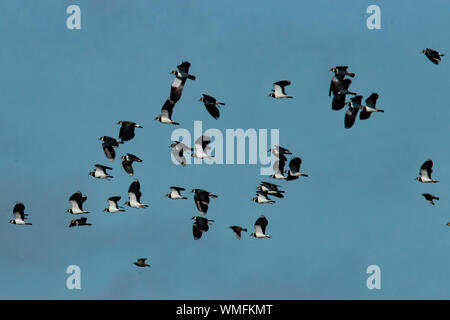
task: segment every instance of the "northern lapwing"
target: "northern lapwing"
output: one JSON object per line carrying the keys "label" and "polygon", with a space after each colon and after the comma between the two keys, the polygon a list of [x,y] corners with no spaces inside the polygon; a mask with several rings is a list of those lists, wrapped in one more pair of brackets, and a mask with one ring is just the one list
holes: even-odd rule
{"label": "northern lapwing", "polygon": [[287,95],[285,91],[285,87],[290,85],[291,83],[291,81],[287,80],[283,80],[281,81],[280,81],[273,83],[273,87],[272,91],[268,96],[278,99],[287,98],[294,98],[291,96]]}
{"label": "northern lapwing", "polygon": [[170,199],[187,199],[187,197],[181,195],[181,191],[185,191],[185,188],[173,186],[170,187],[171,193],[166,194],[165,197],[169,198]]}
{"label": "northern lapwing", "polygon": [[273,166],[274,174],[270,175],[271,178],[278,179],[287,179],[287,177],[283,175],[285,164],[286,163],[285,161],[280,159],[280,160],[275,161]]}
{"label": "northern lapwing", "polygon": [[337,66],[331,68],[330,71],[334,72],[337,79],[338,78],[339,80],[343,80],[347,75],[351,77],[355,77],[355,73],[348,72],[348,66]]}
{"label": "northern lapwing", "polygon": [[424,193],[422,194],[424,197],[430,204],[435,205],[435,204],[433,200],[439,200],[439,197],[437,197],[429,193]]}
{"label": "northern lapwing", "polygon": [[251,236],[257,238],[271,238],[271,236],[267,234],[265,234],[266,228],[268,224],[268,221],[264,215],[261,215],[256,221],[254,225],[255,229],[255,232],[250,235]]}
{"label": "northern lapwing", "polygon": [[271,204],[275,203],[275,201],[271,200],[268,196],[267,192],[261,191],[256,191],[257,197],[253,197],[251,200],[257,203],[262,204],[270,203]]}
{"label": "northern lapwing", "polygon": [[273,184],[268,182],[262,181],[260,185],[260,186],[257,187],[257,190],[263,191],[267,193],[268,195],[272,195],[277,197],[280,198],[284,198],[284,197],[283,193],[286,191],[279,190],[280,185]]}
{"label": "northern lapwing", "polygon": [[87,218],[85,217],[83,217],[79,219],[74,219],[70,221],[69,227],[80,226],[90,226],[93,224],[87,223]]}
{"label": "northern lapwing", "polygon": [[108,207],[104,209],[105,212],[114,213],[120,212],[124,212],[125,210],[121,207],[118,205],[118,201],[120,201],[121,197],[119,196],[113,196],[108,199]]}
{"label": "northern lapwing", "polygon": [[194,151],[191,155],[192,157],[201,158],[199,159],[209,158],[213,158],[213,156],[207,153],[207,151],[212,148],[208,145],[211,143],[211,137],[203,135],[197,139],[194,144]]}
{"label": "northern lapwing", "polygon": [[361,109],[361,104],[362,98],[361,94],[356,96],[350,99],[351,101],[346,103],[349,107],[345,114],[344,120],[344,124],[346,129],[350,129],[354,124],[359,110]]}
{"label": "northern lapwing", "polygon": [[218,106],[220,105],[224,105],[226,104],[222,102],[217,100],[213,97],[205,94],[201,94],[203,95],[200,99],[204,104],[204,105],[211,116],[217,120],[220,116],[220,112]]}
{"label": "northern lapwing", "polygon": [[119,145],[124,143],[121,141],[108,136],[103,136],[98,139],[102,141],[103,141],[102,146],[104,152],[107,158],[112,162],[115,158],[115,152],[114,148],[117,148]]}
{"label": "northern lapwing", "polygon": [[71,204],[71,209],[68,209],[66,212],[76,215],[79,214],[86,214],[90,212],[83,210],[83,203],[87,200],[87,196],[83,195],[80,191],[78,191],[72,195],[69,199],[69,203]]}
{"label": "northern lapwing", "polygon": [[352,81],[348,78],[340,80],[338,78],[334,77],[333,76],[330,86],[329,93],[330,97],[332,92],[333,94],[332,106],[332,110],[340,110],[345,107],[345,99],[347,94],[355,95],[357,94],[348,90],[350,85]]}
{"label": "northern lapwing", "polygon": [[133,208],[144,208],[149,206],[141,203],[140,200],[142,194],[140,190],[140,184],[138,179],[135,179],[131,184],[129,188],[128,193],[129,200],[125,202],[125,205],[127,205]]}
{"label": "northern lapwing", "polygon": [[241,233],[243,232],[247,232],[247,229],[244,228],[240,226],[232,225],[234,226],[230,226],[230,229],[232,229],[234,233],[239,240],[241,240]]}
{"label": "northern lapwing", "polygon": [[132,154],[128,153],[125,155],[121,156],[121,159],[123,159],[122,164],[122,166],[125,171],[129,176],[133,176],[134,174],[134,170],[132,166],[133,162],[142,162],[142,160],[138,157]]}
{"label": "northern lapwing", "polygon": [[366,104],[365,106],[361,106],[360,119],[361,120],[365,120],[369,118],[372,113],[379,112],[383,113],[385,111],[384,110],[376,108],[376,103],[379,96],[377,93],[373,93],[365,100]]}
{"label": "northern lapwing", "polygon": [[217,198],[218,196],[207,191],[200,189],[192,189],[191,192],[194,193],[194,201],[198,210],[201,214],[205,214],[207,213],[210,200],[210,198]]}
{"label": "northern lapwing", "polygon": [[437,65],[438,65],[441,60],[440,56],[444,56],[445,55],[435,50],[428,48],[427,48],[421,52],[432,62]]}
{"label": "northern lapwing", "polygon": [[29,215],[24,213],[25,208],[24,204],[19,202],[20,203],[16,203],[13,209],[13,211],[14,219],[13,219],[8,222],[12,224],[23,225],[31,225],[33,224],[25,221]]}
{"label": "northern lapwing", "polygon": [[117,123],[121,125],[121,127],[119,133],[119,138],[120,138],[122,142],[131,140],[135,135],[135,128],[143,128],[142,126],[136,123],[129,121],[120,121]]}
{"label": "northern lapwing", "polygon": [[89,172],[89,175],[99,179],[105,179],[109,180],[110,179],[114,177],[110,175],[107,172],[107,170],[112,170],[112,168],[110,167],[98,164],[95,164],[95,168],[97,168],[93,171]]}
{"label": "northern lapwing", "polygon": [[195,216],[192,219],[196,221],[193,224],[193,234],[194,240],[199,240],[202,236],[203,233],[208,231],[209,229],[209,224],[215,221],[203,217]]}
{"label": "northern lapwing", "polygon": [[269,149],[268,152],[270,152],[276,157],[281,160],[287,161],[287,159],[285,155],[289,155],[292,154],[289,150],[280,146],[274,145],[274,147]]}
{"label": "northern lapwing", "polygon": [[136,266],[141,267],[150,267],[150,265],[146,263],[146,260],[148,260],[148,258],[140,258],[135,262],[133,262]]}
{"label": "northern lapwing", "polygon": [[186,164],[185,152],[188,151],[192,152],[193,150],[193,148],[191,148],[186,145],[185,144],[178,141],[173,142],[170,146],[172,149],[172,154],[176,161],[182,165],[183,166],[187,165]]}
{"label": "northern lapwing", "polygon": [[156,120],[162,123],[166,124],[179,125],[179,123],[174,121],[171,119],[173,111],[174,105],[175,107],[175,102],[169,99],[167,99],[164,104],[161,110],[161,114],[157,116],[154,120]]}
{"label": "northern lapwing", "polygon": [[303,177],[308,177],[309,175],[300,172],[300,169],[302,162],[301,158],[297,157],[295,157],[291,159],[289,163],[289,170],[286,170],[287,177],[286,180],[289,181],[297,179],[302,176]]}
{"label": "northern lapwing", "polygon": [[415,178],[415,180],[416,180],[423,183],[435,183],[439,182],[439,181],[432,179],[431,175],[432,173],[433,162],[431,159],[427,159],[423,164],[420,169],[420,176]]}

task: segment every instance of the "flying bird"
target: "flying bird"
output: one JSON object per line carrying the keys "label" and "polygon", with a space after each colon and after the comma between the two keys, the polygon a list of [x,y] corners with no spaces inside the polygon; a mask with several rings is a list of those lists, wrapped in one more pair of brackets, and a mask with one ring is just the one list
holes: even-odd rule
{"label": "flying bird", "polygon": [[355,73],[351,73],[347,71],[348,67],[349,66],[337,66],[332,68],[331,67],[330,71],[334,72],[337,79],[342,80],[348,75],[348,76],[353,77],[355,76]]}
{"label": "flying bird", "polygon": [[186,61],[184,61],[178,66],[176,67],[179,69],[171,71],[171,74],[174,74],[176,76],[171,85],[170,97],[169,99],[174,103],[178,102],[182,95],[182,94],[186,80],[187,79],[194,80],[197,78],[193,75],[189,74],[190,63]]}
{"label": "flying bird", "polygon": [[295,157],[290,160],[289,165],[290,170],[288,170],[284,173],[288,174],[286,180],[288,181],[296,179],[301,176],[306,177],[310,176],[308,174],[300,173],[300,169],[302,161],[301,158],[297,157]]}
{"label": "flying bird", "polygon": [[109,180],[110,179],[114,177],[110,175],[105,171],[108,170],[112,170],[112,168],[110,167],[98,164],[95,164],[95,168],[97,168],[93,171],[89,172],[89,175],[99,179],[105,179]]}
{"label": "flying bird", "polygon": [[441,60],[440,56],[444,56],[445,55],[435,50],[428,48],[427,48],[421,52],[432,62],[437,65],[438,65]]}
{"label": "flying bird", "polygon": [[269,195],[271,195],[275,196],[279,198],[284,198],[284,197],[283,193],[286,192],[281,190],[277,189],[281,186],[267,182],[262,181],[260,185],[260,186],[257,187],[257,191],[258,190],[265,192]]}
{"label": "flying bird", "polygon": [[286,163],[285,161],[280,159],[280,160],[275,161],[273,166],[274,174],[270,175],[271,178],[278,179],[286,179],[288,178],[283,175],[285,164]]}
{"label": "flying bird", "polygon": [[23,225],[31,225],[33,224],[25,221],[29,215],[24,213],[25,207],[23,203],[16,203],[13,209],[13,211],[14,219],[13,219],[8,222],[12,224]]}
{"label": "flying bird", "polygon": [[71,204],[71,209],[68,209],[66,212],[76,215],[79,214],[85,214],[90,212],[83,210],[83,203],[87,200],[87,196],[83,195],[80,191],[78,191],[72,195],[69,199],[69,203]]}
{"label": "flying bird", "polygon": [[255,232],[250,235],[251,236],[257,238],[269,238],[272,236],[265,234],[266,228],[268,224],[268,221],[265,216],[261,215],[256,221],[254,225],[255,228]]}
{"label": "flying bird", "polygon": [[142,162],[142,160],[138,157],[132,154],[128,153],[125,155],[121,156],[121,159],[125,159],[122,162],[122,166],[125,171],[129,176],[133,176],[134,174],[134,170],[132,166],[133,162]]}
{"label": "flying bird", "polygon": [[174,121],[171,119],[174,107],[176,103],[169,98],[165,102],[161,110],[161,114],[154,119],[162,123],[168,124],[179,125],[179,123]]}
{"label": "flying bird", "polygon": [[69,227],[80,226],[90,226],[93,224],[87,223],[87,218],[85,217],[83,217],[79,219],[74,219],[70,221]]}
{"label": "flying bird", "polygon": [[142,195],[142,194],[140,190],[140,184],[138,179],[135,179],[131,184],[128,191],[129,201],[125,202],[125,205],[127,205],[133,208],[141,208],[148,207],[148,205],[140,203],[140,199]]}
{"label": "flying bird", "polygon": [[366,104],[365,106],[361,106],[360,120],[365,120],[369,118],[372,113],[377,112],[384,112],[384,110],[376,108],[376,103],[379,96],[377,93],[373,93],[365,100]]}
{"label": "flying bird", "polygon": [[201,100],[204,104],[207,110],[213,118],[218,119],[220,116],[220,112],[218,106],[220,105],[224,105],[226,104],[217,100],[213,97],[205,94],[201,94],[204,96],[199,99]]}
{"label": "flying bird", "polygon": [[344,123],[346,129],[349,129],[354,125],[358,112],[361,108],[361,103],[362,97],[363,96],[359,95],[352,98],[351,97],[351,102],[346,103],[349,107],[345,114]]}
{"label": "flying bird", "polygon": [[124,212],[125,210],[121,207],[118,205],[118,201],[120,201],[121,197],[119,196],[113,196],[108,199],[108,207],[103,210],[106,212],[113,213],[120,212]]}
{"label": "flying bird", "polygon": [[252,198],[251,200],[257,203],[263,204],[268,203],[272,204],[276,202],[272,200],[268,197],[268,193],[263,191],[256,191],[257,197]]}
{"label": "flying bird", "polygon": [[193,150],[193,148],[191,148],[186,145],[185,144],[178,141],[173,142],[170,146],[172,149],[172,154],[176,161],[182,165],[183,166],[187,165],[186,164],[186,159],[184,155],[185,151],[189,151],[192,152]]}
{"label": "flying bird", "polygon": [[135,128],[143,128],[143,127],[136,123],[129,121],[120,121],[117,123],[121,125],[121,127],[119,133],[119,138],[120,138],[122,142],[131,140],[135,135]]}
{"label": "flying bird", "polygon": [[202,217],[196,216],[191,219],[195,220],[194,224],[193,222],[193,234],[194,240],[199,240],[202,236],[203,233],[208,231],[209,229],[209,224],[215,221]]}
{"label": "flying bird", "polygon": [[187,199],[187,197],[181,195],[181,191],[185,191],[185,188],[178,187],[174,186],[171,186],[170,189],[171,189],[171,193],[166,194],[165,197],[172,199]]}
{"label": "flying bird", "polygon": [[175,75],[178,78],[194,80],[197,78],[193,75],[189,74],[189,69],[191,65],[188,61],[184,61],[179,65],[177,66],[177,70],[174,70],[170,72]]}
{"label": "flying bird", "polygon": [[192,189],[191,192],[194,193],[194,201],[198,210],[201,214],[205,214],[207,213],[210,200],[210,198],[217,198],[218,196],[207,191],[200,189]]}
{"label": "flying bird", "polygon": [[108,136],[103,136],[98,139],[103,141],[102,146],[104,152],[107,158],[112,162],[115,158],[115,152],[114,148],[117,148],[119,145],[124,143],[121,141]]}
{"label": "flying bird", "polygon": [[281,160],[287,161],[287,158],[284,156],[292,154],[289,150],[284,148],[280,146],[274,145],[275,146],[267,151],[270,152],[276,157]]}
{"label": "flying bird", "polygon": [[208,145],[211,143],[211,137],[203,135],[197,139],[194,144],[194,150],[195,150],[191,155],[192,157],[201,158],[199,159],[208,158],[213,158],[213,156],[208,154],[207,151],[212,148]]}
{"label": "flying bird", "polygon": [[414,179],[416,180],[423,183],[435,183],[439,182],[439,181],[432,179],[431,175],[432,173],[433,161],[429,159],[423,163],[423,164],[420,169],[420,176]]}
{"label": "flying bird", "polygon": [[150,265],[146,263],[146,260],[148,260],[148,258],[140,258],[135,262],[133,262],[136,266],[141,267],[150,267]]}
{"label": "flying bird", "polygon": [[230,226],[230,229],[232,229],[234,233],[239,240],[241,240],[241,233],[242,231],[247,232],[247,229],[244,228],[240,226],[232,225],[234,226]]}
{"label": "flying bird", "polygon": [[290,85],[291,83],[291,81],[287,80],[284,80],[280,81],[273,83],[273,87],[272,91],[268,96],[278,99],[285,98],[294,98],[291,96],[286,95],[285,88],[285,87]]}
{"label": "flying bird", "polygon": [[422,194],[424,197],[430,204],[435,205],[435,204],[433,200],[439,200],[439,197],[437,197],[429,193],[424,193]]}
{"label": "flying bird", "polygon": [[348,78],[341,80],[335,77],[334,76],[331,82],[329,91],[329,95],[330,97],[332,92],[333,94],[332,106],[332,110],[341,110],[345,105],[345,99],[347,94],[355,95],[357,94],[348,90],[348,89],[352,81]]}

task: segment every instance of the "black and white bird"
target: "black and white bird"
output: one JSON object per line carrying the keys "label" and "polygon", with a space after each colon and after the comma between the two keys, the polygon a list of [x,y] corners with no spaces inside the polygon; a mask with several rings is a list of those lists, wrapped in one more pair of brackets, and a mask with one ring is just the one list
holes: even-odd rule
{"label": "black and white bird", "polygon": [[135,262],[133,262],[136,266],[141,267],[150,267],[150,265],[146,263],[146,260],[148,260],[148,258],[140,258]]}
{"label": "black and white bird", "polygon": [[289,170],[286,170],[287,177],[286,180],[289,181],[297,179],[302,176],[304,177],[308,177],[309,175],[300,172],[300,169],[302,162],[301,158],[297,157],[295,157],[291,159],[289,163]]}
{"label": "black and white bird", "polygon": [[156,120],[162,123],[167,124],[179,125],[179,123],[174,121],[171,119],[174,107],[176,103],[169,98],[165,102],[161,110],[161,114],[157,116],[154,120]]}
{"label": "black and white bird", "polygon": [[268,196],[268,193],[263,191],[256,191],[257,197],[253,197],[251,200],[257,203],[262,204],[270,203],[271,204],[275,203],[275,201],[270,199]]}
{"label": "black and white bird", "polygon": [[25,221],[29,215],[24,213],[25,207],[23,203],[16,203],[13,209],[13,211],[14,219],[13,219],[8,222],[12,224],[23,225],[31,225],[33,224]]}
{"label": "black and white bird", "polygon": [[348,67],[349,66],[337,66],[332,68],[331,67],[330,71],[334,72],[337,79],[338,78],[339,80],[343,80],[347,75],[351,77],[355,77],[355,73],[351,73],[347,71]]}
{"label": "black and white bird", "polygon": [[421,52],[432,62],[437,65],[438,65],[441,60],[440,56],[444,56],[445,55],[435,50],[428,48],[427,48]]}
{"label": "black and white bird", "polygon": [[208,145],[211,143],[211,137],[203,135],[197,139],[194,144],[194,151],[191,155],[192,157],[201,158],[199,159],[209,158],[213,158],[213,156],[207,153],[207,151],[212,148]]}
{"label": "black and white bird", "polygon": [[87,196],[83,195],[80,191],[78,191],[72,195],[69,199],[69,203],[71,204],[71,209],[68,209],[66,212],[76,215],[79,214],[85,214],[90,212],[83,210],[83,203],[87,200]]}
{"label": "black and white bird", "polygon": [[112,162],[115,158],[115,150],[113,150],[119,146],[119,144],[123,144],[123,142],[121,141],[108,136],[103,136],[98,139],[103,141],[102,146],[104,152],[107,158]]}
{"label": "black and white bird", "polygon": [[260,186],[257,187],[257,191],[258,190],[265,192],[269,195],[272,195],[279,198],[284,198],[284,197],[283,193],[286,191],[279,190],[280,185],[273,184],[268,182],[262,181],[260,185]]}
{"label": "black and white bird", "polygon": [[271,238],[271,236],[267,234],[265,234],[266,228],[268,224],[268,221],[264,215],[261,215],[256,221],[254,225],[255,229],[255,232],[250,235],[251,236],[257,238]]}
{"label": "black and white bird", "polygon": [[202,101],[207,110],[213,118],[218,119],[220,116],[220,112],[218,106],[220,105],[224,105],[226,104],[222,102],[217,100],[213,97],[205,94],[201,94],[204,96],[200,98],[200,101]]}
{"label": "black and white bird", "polygon": [[289,155],[292,154],[289,150],[280,146],[274,145],[275,146],[267,151],[270,152],[276,157],[281,160],[287,161],[287,159],[285,155]]}
{"label": "black and white bird", "polygon": [[244,228],[240,226],[232,225],[234,226],[230,226],[230,229],[232,229],[234,233],[239,240],[241,240],[241,233],[243,232],[247,232],[247,229]]}
{"label": "black and white bird", "polygon": [[280,81],[273,83],[273,87],[272,91],[268,96],[278,99],[285,98],[294,98],[291,96],[287,95],[285,91],[285,87],[290,85],[291,83],[291,81],[287,80],[283,80],[281,81]]}
{"label": "black and white bird", "polygon": [[369,118],[371,114],[375,112],[379,112],[383,113],[385,111],[384,110],[376,108],[376,103],[379,96],[377,93],[373,93],[365,100],[366,104],[365,106],[361,106],[360,119],[361,120],[365,120]]}
{"label": "black and white bird", "polygon": [[280,159],[280,160],[275,161],[273,166],[274,174],[270,175],[271,178],[278,179],[287,179],[287,177],[283,175],[285,165],[286,161]]}
{"label": "black and white bird", "polygon": [[185,188],[173,186],[170,187],[171,193],[166,194],[165,197],[169,198],[170,199],[187,199],[187,197],[181,195],[181,191],[185,191]]}
{"label": "black and white bird", "polygon": [[83,217],[79,219],[74,219],[70,221],[69,227],[80,226],[90,226],[93,224],[87,223],[87,218],[85,217]]}
{"label": "black and white bird", "polygon": [[345,114],[344,123],[346,129],[350,129],[354,124],[359,110],[361,109],[361,104],[362,98],[361,94],[356,96],[350,99],[351,101],[346,103],[349,107]]}
{"label": "black and white bird", "polygon": [[169,146],[172,148],[172,154],[176,161],[182,165],[183,166],[187,165],[186,164],[186,160],[185,153],[187,151],[192,152],[194,148],[191,148],[186,145],[185,144],[178,141],[176,141]]}
{"label": "black and white bird", "polygon": [[437,197],[429,193],[424,193],[422,194],[424,197],[430,204],[435,205],[435,204],[433,200],[439,200],[439,197]]}
{"label": "black and white bird", "polygon": [[199,240],[202,236],[203,233],[208,231],[209,229],[209,224],[215,221],[203,217],[195,216],[192,219],[196,221],[193,224],[193,234],[194,240]]}
{"label": "black and white bird", "polygon": [[121,207],[118,205],[118,201],[120,201],[121,197],[119,196],[113,196],[108,199],[108,207],[104,209],[105,212],[114,213],[120,212],[124,212],[125,210]]}
{"label": "black and white bird", "polygon": [[423,164],[420,169],[420,176],[415,178],[415,180],[416,180],[423,183],[436,183],[440,181],[434,180],[431,176],[432,172],[433,162],[430,158],[423,163]]}
{"label": "black and white bird", "polygon": [[119,138],[120,138],[122,142],[131,140],[135,135],[135,128],[143,128],[142,126],[136,123],[129,121],[120,121],[117,123],[121,125],[121,127],[119,133]]}
{"label": "black and white bird", "polygon": [[142,160],[138,157],[132,154],[128,153],[125,155],[121,156],[121,159],[123,159],[122,164],[122,166],[125,171],[129,176],[133,176],[134,174],[134,170],[132,166],[133,162],[142,162]]}
{"label": "black and white bird", "polygon": [[135,179],[131,184],[128,191],[128,195],[129,199],[125,204],[133,208],[144,208],[149,206],[141,203],[140,200],[142,194],[140,190],[140,184],[138,179]]}
{"label": "black and white bird", "polygon": [[107,170],[112,170],[112,168],[110,167],[98,164],[95,164],[95,168],[97,168],[93,171],[89,172],[89,175],[99,179],[105,179],[109,180],[110,179],[114,177],[110,175],[107,172]]}
{"label": "black and white bird", "polygon": [[182,95],[183,89],[187,79],[195,80],[195,76],[189,74],[190,63],[186,61],[183,61],[178,67],[177,65],[178,70],[174,70],[170,73],[175,75],[175,77],[171,85],[170,97],[169,99],[175,103],[178,102]]}
{"label": "black and white bird", "polygon": [[345,99],[347,94],[355,95],[357,94],[348,90],[350,85],[352,81],[348,78],[340,80],[336,77],[333,77],[330,86],[329,93],[330,97],[332,92],[333,94],[332,106],[332,110],[341,110],[345,105]]}
{"label": "black and white bird", "polygon": [[210,198],[217,198],[218,196],[207,191],[200,189],[192,189],[191,192],[194,193],[194,201],[198,210],[201,214],[205,214],[207,213],[210,200]]}

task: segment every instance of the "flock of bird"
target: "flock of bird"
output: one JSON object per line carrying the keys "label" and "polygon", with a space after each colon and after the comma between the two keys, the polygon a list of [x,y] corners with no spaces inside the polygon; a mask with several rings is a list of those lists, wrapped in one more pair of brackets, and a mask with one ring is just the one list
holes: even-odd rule
{"label": "flock of bird", "polygon": [[[362,96],[348,90],[352,81],[347,76],[354,78],[355,74],[348,71],[348,66],[337,66],[330,69],[335,74],[330,83],[329,96],[333,93],[332,110],[341,110],[346,105],[350,106],[345,115],[344,124],[347,129],[351,128],[355,122],[358,112],[360,111],[360,120],[367,120],[372,113],[385,112],[375,106],[379,97],[378,93],[372,93],[365,101],[367,105],[362,105]],[[154,119],[165,124],[180,125],[171,119],[175,105],[180,99],[187,80],[195,80],[196,76],[189,74],[190,62],[184,61],[172,73],[175,77],[171,85],[170,94],[163,105],[161,113]],[[283,170],[288,160],[286,156],[292,154],[289,150],[280,146],[275,146],[269,150],[277,159],[272,167],[274,172],[270,177],[276,180],[292,181],[309,175],[300,171],[302,161],[300,157],[294,156],[288,162],[289,170]],[[192,189],[194,203],[201,216],[193,216],[193,238],[198,241],[209,229],[210,224],[215,221],[204,217],[208,211],[210,200],[219,196],[202,189]],[[214,157],[207,152],[210,148],[211,137],[203,135],[194,142],[194,149],[176,140],[170,145],[174,159],[182,166],[186,166],[186,155],[190,153],[192,157],[203,159]],[[103,136],[98,139],[102,141],[102,148],[107,159],[114,162],[116,155],[115,149],[134,138],[136,128],[143,128],[139,124],[129,121],[120,121],[119,140],[108,136]],[[278,184],[262,181],[257,188],[256,196],[251,200],[259,204],[272,204],[276,202],[268,196],[284,198],[284,192]],[[135,178],[128,189],[128,200],[123,204],[132,208],[141,209],[149,206],[141,202],[140,182]],[[78,191],[70,196],[69,201],[71,208],[66,211],[74,216],[90,213],[83,209],[83,203],[87,200],[87,196]],[[215,119],[219,119],[220,115],[219,107],[226,104],[207,94],[202,94],[201,101],[210,115]],[[420,168],[420,175],[415,179],[423,183],[438,183],[431,176],[433,164],[432,160],[427,159]],[[272,92],[268,95],[275,99],[294,98],[286,94],[286,87],[292,83],[288,80],[274,82]],[[18,225],[32,225],[26,221],[28,216],[25,212],[25,207],[23,203],[16,203],[13,209],[14,218],[9,222]],[[256,238],[271,238],[266,232],[268,221],[264,215],[258,217],[254,225],[255,232],[249,234]],[[144,162],[138,156],[128,153],[120,157],[124,171],[130,176],[134,176],[133,162]],[[114,177],[107,172],[113,168],[100,164],[95,164],[95,169],[88,174],[94,178],[110,180]],[[125,208],[118,204],[122,197],[115,195],[108,199],[108,206],[103,211],[110,213],[125,212]],[[172,200],[189,199],[181,194],[186,188],[171,186],[170,192],[164,196]],[[438,64],[443,54],[428,48],[422,51],[431,62]],[[90,226],[86,217],[70,220],[69,227]],[[246,228],[236,225],[229,227],[240,241],[243,232],[247,232]],[[434,206],[434,201],[440,198],[428,193],[423,193],[424,198]],[[147,258],[139,258],[134,264],[139,267],[150,267],[146,262]],[[350,101],[346,102],[346,95],[353,95]]]}

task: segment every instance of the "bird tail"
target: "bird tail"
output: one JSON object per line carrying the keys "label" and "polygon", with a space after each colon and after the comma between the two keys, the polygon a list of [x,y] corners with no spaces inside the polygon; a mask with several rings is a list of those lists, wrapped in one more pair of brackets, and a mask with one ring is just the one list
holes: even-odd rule
{"label": "bird tail", "polygon": [[217,104],[221,105],[225,105],[225,103],[218,101]]}
{"label": "bird tail", "polygon": [[179,123],[174,121],[172,121],[171,124],[175,125],[179,125]]}
{"label": "bird tail", "polygon": [[380,109],[377,109],[377,112],[381,112],[384,113],[384,110]]}
{"label": "bird tail", "polygon": [[188,79],[192,80],[196,80],[196,76],[192,75],[188,75]]}
{"label": "bird tail", "polygon": [[210,194],[210,197],[213,198],[218,198],[218,196],[213,194]]}
{"label": "bird tail", "polygon": [[309,177],[309,175],[307,174],[301,173],[301,176],[305,177]]}
{"label": "bird tail", "polygon": [[293,96],[286,96],[286,98],[293,98]]}
{"label": "bird tail", "polygon": [[446,56],[444,54],[440,53],[438,54],[441,56]]}
{"label": "bird tail", "polygon": [[248,230],[244,228],[242,230],[245,232],[249,231]]}
{"label": "bird tail", "polygon": [[25,225],[32,225],[32,223],[26,222],[25,221]]}
{"label": "bird tail", "polygon": [[437,200],[440,200],[439,197],[434,198]]}
{"label": "bird tail", "polygon": [[187,197],[183,196],[182,199],[189,199]]}
{"label": "bird tail", "polygon": [[353,73],[347,72],[347,75],[351,77],[355,77],[355,73]]}
{"label": "bird tail", "polygon": [[124,142],[120,140],[116,140],[117,143],[120,144],[124,144]]}

